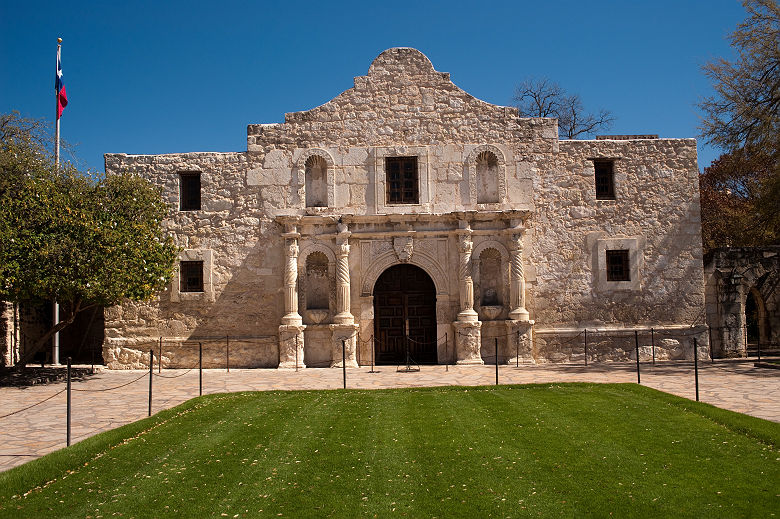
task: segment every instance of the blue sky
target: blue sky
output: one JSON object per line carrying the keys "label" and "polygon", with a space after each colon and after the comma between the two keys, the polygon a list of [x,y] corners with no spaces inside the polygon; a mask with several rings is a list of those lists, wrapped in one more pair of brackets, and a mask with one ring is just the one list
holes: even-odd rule
{"label": "blue sky", "polygon": [[[246,1],[106,2],[51,2],[0,0],[0,112],[16,110],[29,117],[54,119],[54,84],[56,37],[63,37],[62,63],[69,102],[62,119],[62,137],[77,145],[77,157],[90,169],[103,171],[103,152],[162,153],[197,151],[243,151],[246,147],[246,124],[281,122],[285,112],[304,110],[320,105],[353,85],[353,76],[365,75],[371,62],[381,51],[394,46],[413,46],[428,55],[437,70],[451,73],[452,81],[473,95],[494,104],[511,104],[515,84],[529,76],[547,76],[582,98],[587,109],[609,108],[618,119],[608,134],[658,133],[662,137],[696,137],[699,113],[694,103],[712,90],[700,67],[717,56],[733,56],[725,38],[746,15],[738,1],[658,0],[643,2],[524,1],[488,2],[250,2]],[[699,164],[703,168],[721,152],[699,143]]]}

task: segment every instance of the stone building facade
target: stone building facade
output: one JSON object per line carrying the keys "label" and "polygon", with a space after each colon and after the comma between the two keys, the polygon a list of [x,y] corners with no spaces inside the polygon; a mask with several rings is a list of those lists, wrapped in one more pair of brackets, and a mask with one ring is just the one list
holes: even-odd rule
{"label": "stone building facade", "polygon": [[[181,248],[180,268],[169,289],[150,303],[128,303],[106,310],[105,362],[115,368],[143,366],[150,346],[161,339],[162,365],[186,367],[193,357],[192,343],[207,340],[206,364],[220,365],[220,336],[230,343],[230,365],[252,367],[341,366],[343,346],[347,365],[403,362],[408,354],[416,362],[475,364],[501,362],[568,361],[577,357],[570,339],[583,329],[629,331],[635,329],[684,330],[707,351],[696,151],[695,140],[625,136],[585,141],[559,140],[556,119],[518,117],[517,109],[482,102],[457,87],[418,50],[395,47],[382,53],[348,91],[312,110],[286,114],[284,123],[248,125],[246,152],[154,155],[106,154],[106,174],[128,171],[161,186],[172,211],[165,224]],[[591,352],[600,359],[628,359],[634,347],[606,341]]]}

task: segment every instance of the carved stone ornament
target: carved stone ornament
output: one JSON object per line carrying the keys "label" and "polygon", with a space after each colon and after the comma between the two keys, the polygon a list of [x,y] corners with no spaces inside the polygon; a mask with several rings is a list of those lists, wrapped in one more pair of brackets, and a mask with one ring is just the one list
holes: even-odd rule
{"label": "carved stone ornament", "polygon": [[414,244],[412,237],[395,237],[393,243],[394,249],[398,258],[401,262],[405,263],[409,261],[413,253]]}

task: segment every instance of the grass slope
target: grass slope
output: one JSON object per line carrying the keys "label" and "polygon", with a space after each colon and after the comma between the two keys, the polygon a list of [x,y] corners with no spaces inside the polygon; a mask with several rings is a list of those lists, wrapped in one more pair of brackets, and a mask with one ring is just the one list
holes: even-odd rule
{"label": "grass slope", "polygon": [[703,517],[770,516],[780,511],[778,446],[780,425],[700,404],[635,385],[560,384],[548,385],[355,391],[264,392],[214,395],[198,398],[152,417],[94,437],[0,475],[0,517],[185,517],[324,516],[499,517],[532,516]]}

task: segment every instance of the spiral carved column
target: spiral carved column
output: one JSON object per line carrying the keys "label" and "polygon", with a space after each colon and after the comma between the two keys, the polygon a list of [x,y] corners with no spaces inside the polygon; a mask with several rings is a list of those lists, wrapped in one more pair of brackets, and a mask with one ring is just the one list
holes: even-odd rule
{"label": "spiral carved column", "polygon": [[345,230],[338,233],[337,242],[339,249],[337,260],[336,272],[337,306],[337,314],[334,319],[337,324],[353,324],[354,318],[350,310],[350,282],[349,259],[350,246],[348,240],[351,233]]}
{"label": "spiral carved column", "polygon": [[[349,258],[350,246],[348,241],[351,234],[347,229],[347,225],[339,222],[336,242],[338,249],[336,272],[336,309],[337,313],[334,317],[334,324],[330,326],[332,330],[331,367],[342,367],[342,359],[348,367],[357,367],[356,352],[356,340],[358,327],[354,322],[354,317],[351,312],[351,293]],[[342,341],[346,347],[342,350]]]}
{"label": "spiral carved column", "polygon": [[529,313],[525,307],[525,283],[523,263],[523,235],[522,231],[512,235],[510,247],[511,261],[510,297],[511,309],[509,316],[511,320],[521,320],[525,321],[529,319]]}

